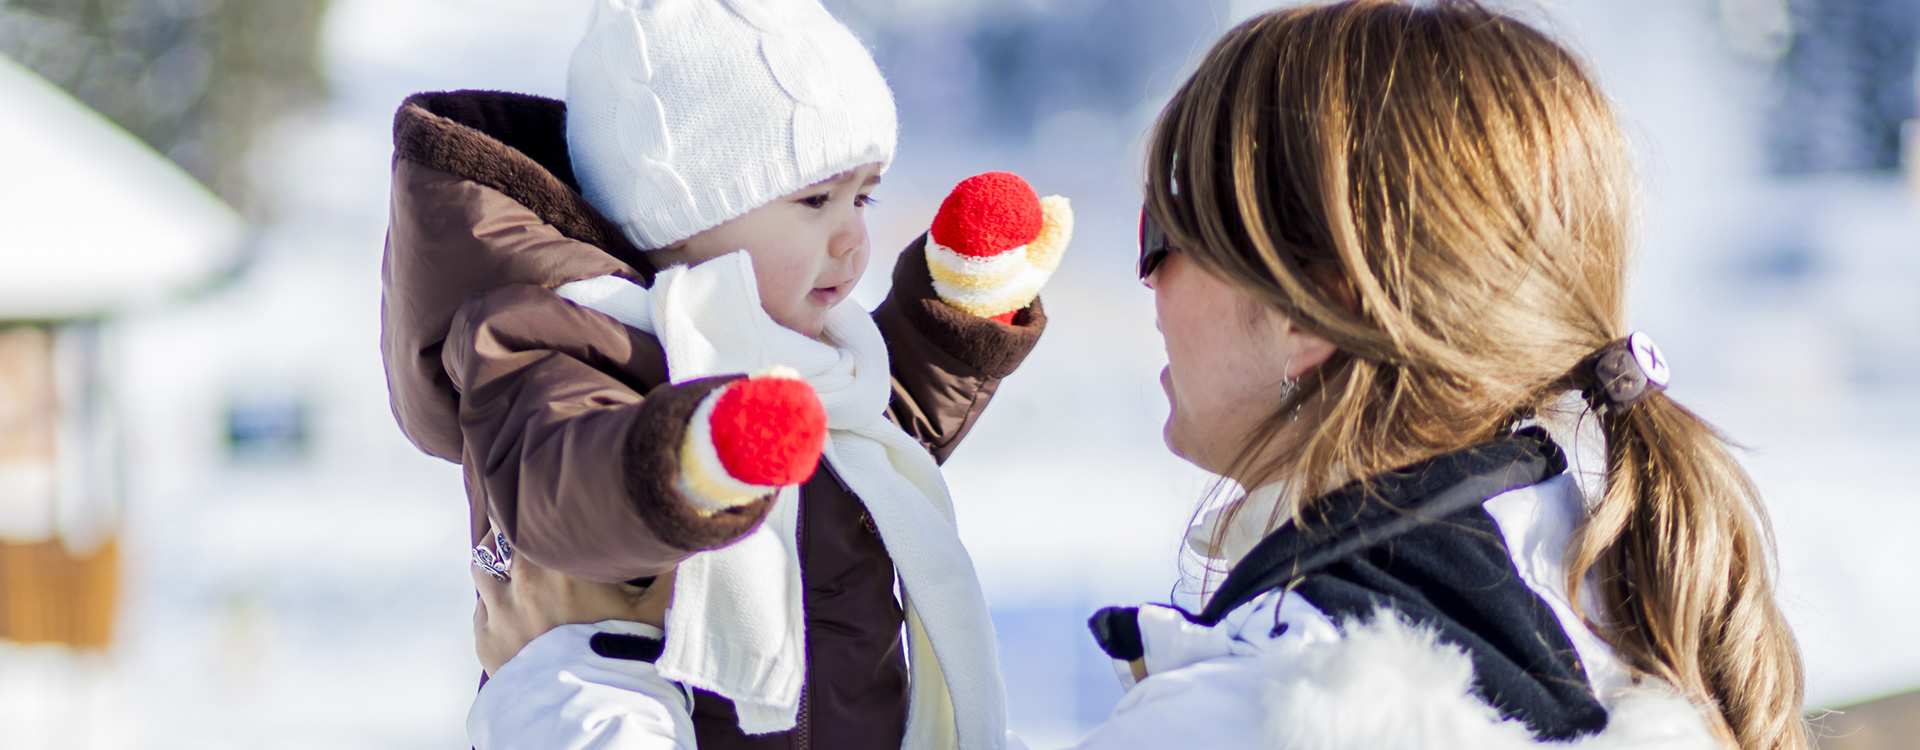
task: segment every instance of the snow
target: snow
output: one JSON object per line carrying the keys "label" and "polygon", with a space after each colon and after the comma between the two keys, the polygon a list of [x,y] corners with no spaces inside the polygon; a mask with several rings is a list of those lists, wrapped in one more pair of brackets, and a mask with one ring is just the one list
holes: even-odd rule
{"label": "snow", "polygon": [[0,57],[0,142],[13,145],[0,151],[0,224],[8,228],[6,242],[0,246],[0,319],[91,316],[176,295],[235,261],[247,231],[238,214],[178,167],[132,136],[10,58]]}
{"label": "snow", "polygon": [[[380,251],[385,223],[391,110],[411,91],[481,87],[560,95],[570,44],[585,22],[582,0],[338,0],[328,14],[326,46],[336,99],[322,116],[286,126],[262,161],[281,219],[261,232],[261,257],[235,285],[191,305],[123,318],[109,331],[119,348],[114,390],[127,415],[129,581],[118,646],[101,660],[20,647],[0,647],[0,721],[9,747],[458,747],[479,667],[471,654],[464,502],[458,468],[420,454],[393,427],[377,347]],[[1810,705],[1831,705],[1920,685],[1919,588],[1907,580],[1904,537],[1920,525],[1920,506],[1903,471],[1920,452],[1911,426],[1920,413],[1920,254],[1914,253],[1915,201],[1893,177],[1780,180],[1760,175],[1755,72],[1723,59],[1706,10],[1691,3],[1566,1],[1545,10],[1595,63],[1633,130],[1648,211],[1631,315],[1674,359],[1676,396],[1731,432],[1767,498],[1778,537],[1782,601],[1806,651]],[[963,531],[996,613],[1015,726],[1039,746],[1066,742],[1109,710],[1119,691],[1082,624],[1098,606],[1168,599],[1178,579],[1177,544],[1212,479],[1169,454],[1158,439],[1166,408],[1155,377],[1164,361],[1148,294],[1132,276],[1139,133],[1181,61],[1169,59],[1147,99],[1122,117],[1076,107],[1039,119],[1035,143],[951,142],[909,131],[870,219],[877,256],[855,299],[870,306],[884,296],[891,252],[918,234],[949,185],[972,173],[1003,168],[1074,199],[1080,232],[1047,294],[1049,334],[947,466]],[[316,419],[305,457],[236,460],[223,446],[225,408],[259,394],[307,403]],[[1766,250],[1790,235],[1814,270],[1780,272]],[[1261,3],[1232,2],[1237,18]]]}

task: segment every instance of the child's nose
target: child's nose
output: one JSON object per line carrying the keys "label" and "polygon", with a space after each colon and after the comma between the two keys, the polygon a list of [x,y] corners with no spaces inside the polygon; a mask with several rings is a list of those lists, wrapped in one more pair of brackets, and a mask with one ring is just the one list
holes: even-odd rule
{"label": "child's nose", "polygon": [[831,238],[829,250],[834,257],[842,257],[866,245],[868,241],[867,230],[863,218],[856,214],[842,220]]}

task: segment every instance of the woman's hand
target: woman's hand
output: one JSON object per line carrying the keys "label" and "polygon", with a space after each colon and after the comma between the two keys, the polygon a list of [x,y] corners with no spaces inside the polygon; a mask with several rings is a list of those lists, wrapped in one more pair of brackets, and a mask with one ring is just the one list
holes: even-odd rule
{"label": "woman's hand", "polygon": [[643,588],[622,583],[604,583],[560,573],[539,566],[524,556],[514,556],[509,580],[501,581],[475,567],[471,570],[479,596],[474,616],[474,629],[477,655],[489,676],[515,656],[528,642],[559,625],[628,619],[662,628],[672,594],[673,570],[662,574],[650,586]]}

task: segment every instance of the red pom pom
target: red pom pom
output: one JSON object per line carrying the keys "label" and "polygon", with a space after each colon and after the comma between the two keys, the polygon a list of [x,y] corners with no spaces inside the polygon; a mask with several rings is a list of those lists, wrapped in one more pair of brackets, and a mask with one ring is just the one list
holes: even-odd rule
{"label": "red pom pom", "polygon": [[827,432],[826,414],[811,386],[802,380],[780,377],[766,377],[739,381],[728,386],[714,406],[710,423],[713,443],[721,463],[730,476],[749,485],[776,486],[799,484],[811,478],[819,461]]}
{"label": "red pom pom", "polygon": [[1037,195],[1023,178],[1007,172],[989,172],[964,179],[944,200],[931,229],[933,241],[965,256],[982,258],[995,256],[1013,248],[1025,245],[1037,238],[1043,226],[1043,212]]}

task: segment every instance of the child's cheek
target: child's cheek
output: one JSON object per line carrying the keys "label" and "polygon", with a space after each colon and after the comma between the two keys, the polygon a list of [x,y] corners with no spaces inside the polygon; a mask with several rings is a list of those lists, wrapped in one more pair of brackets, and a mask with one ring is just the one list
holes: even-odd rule
{"label": "child's cheek", "polygon": [[758,290],[764,307],[771,313],[778,315],[776,311],[783,309],[793,300],[791,273],[777,257],[767,254],[756,254],[754,258],[754,267]]}
{"label": "child's cheek", "polygon": [[786,327],[804,332],[811,307],[808,297],[811,287],[810,282],[791,269],[785,274],[779,274],[780,267],[771,266],[761,274],[758,283],[763,309],[777,322]]}

